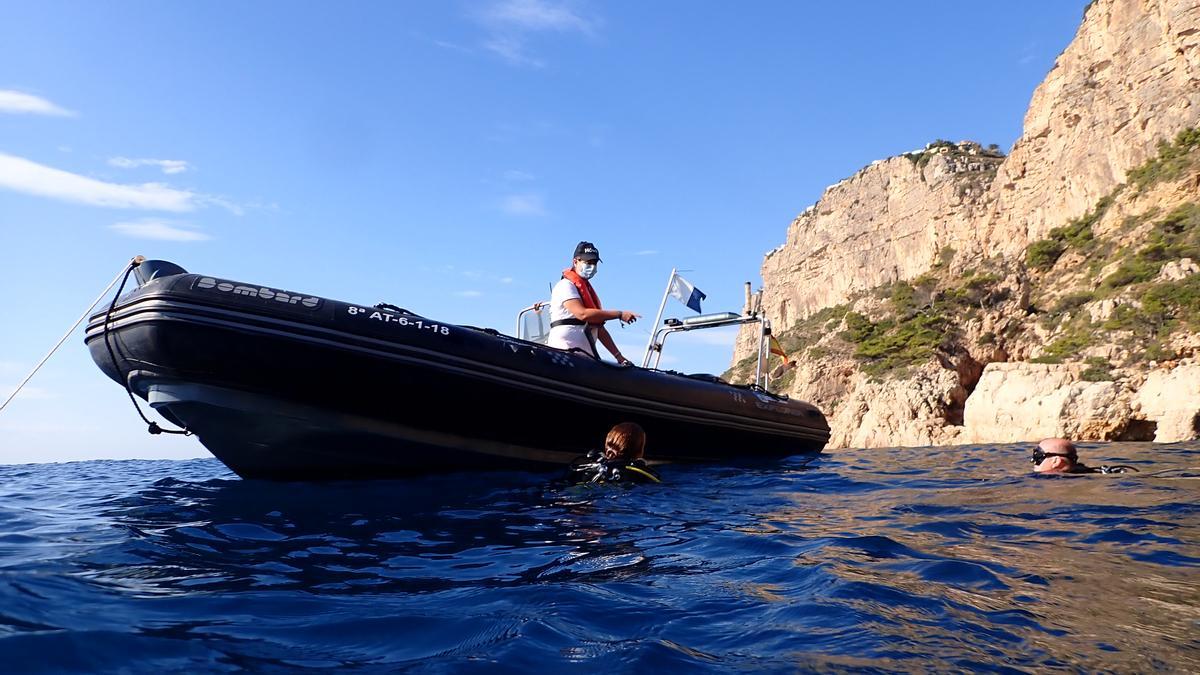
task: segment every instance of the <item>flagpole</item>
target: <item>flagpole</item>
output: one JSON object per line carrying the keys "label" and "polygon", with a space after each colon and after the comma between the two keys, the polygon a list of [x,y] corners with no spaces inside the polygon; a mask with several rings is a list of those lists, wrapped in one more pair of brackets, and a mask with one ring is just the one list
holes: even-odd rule
{"label": "flagpole", "polygon": [[654,322],[652,325],[650,338],[648,342],[641,367],[646,368],[648,367],[653,351],[655,336],[663,315],[669,293],[678,269],[673,267]]}

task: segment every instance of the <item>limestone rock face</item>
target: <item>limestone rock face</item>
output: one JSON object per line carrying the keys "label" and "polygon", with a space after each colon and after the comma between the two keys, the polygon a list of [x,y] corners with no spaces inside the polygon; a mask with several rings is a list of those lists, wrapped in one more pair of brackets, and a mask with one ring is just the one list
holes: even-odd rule
{"label": "limestone rock face", "polygon": [[830,423],[834,432],[829,444],[833,447],[866,447],[943,445],[959,442],[959,429],[945,424],[948,409],[966,397],[955,372],[928,366],[910,379],[876,382],[860,379],[851,393],[838,408]]}
{"label": "limestone rock face", "polygon": [[1129,396],[1123,385],[1113,382],[1085,382],[1080,380],[1081,366],[1023,363],[992,363],[986,367],[978,384],[966,403],[964,414],[963,442],[978,443],[1033,441],[1048,437],[1082,438],[1111,440],[1116,438],[1126,426],[1130,411]]}
{"label": "limestone rock face", "polygon": [[1160,271],[1158,277],[1159,280],[1168,281],[1176,281],[1184,279],[1200,271],[1200,266],[1190,258],[1183,258],[1177,261],[1172,261],[1164,265]]}
{"label": "limestone rock face", "polygon": [[[935,143],[921,151],[879,161],[831,187],[788,226],[785,243],[765,256],[761,270],[763,285],[746,309],[768,317],[776,334],[810,329],[797,324],[823,309],[850,302],[855,312],[873,320],[867,292],[898,280],[917,283],[926,272],[977,278],[985,267],[1004,279],[1007,300],[981,297],[949,319],[957,332],[939,347],[938,361],[880,381],[865,376],[851,350],[833,354],[810,335],[801,344],[800,364],[786,393],[815,403],[829,414],[835,448],[1029,440],[1059,435],[1083,439],[1140,438],[1153,423],[1157,441],[1197,438],[1200,372],[1178,361],[1200,354],[1200,332],[1183,330],[1164,337],[1157,358],[1171,361],[1161,370],[1134,363],[1114,381],[1084,382],[1082,364],[1044,365],[1021,362],[1037,356],[1059,359],[1050,347],[1068,337],[1058,318],[1043,325],[1036,318],[1086,316],[1094,323],[1115,323],[1141,304],[1133,292],[1079,293],[1085,274],[1094,288],[1122,265],[1117,258],[1089,270],[1078,248],[1064,251],[1052,277],[1062,286],[1030,302],[1026,250],[1030,243],[1088,212],[1123,183],[1128,171],[1157,155],[1159,143],[1200,124],[1200,3],[1195,0],[1096,0],[1088,7],[1077,34],[1032,96],[1021,137],[1007,157],[983,151],[976,143]],[[1136,245],[1127,223],[1199,201],[1200,173],[1138,189],[1127,188],[1094,223],[1093,235],[1110,238],[1113,250]],[[1139,348],[1127,340],[1122,344],[1092,344],[1073,357],[1124,361]],[[1164,263],[1156,280],[1185,283],[1200,271],[1194,258]],[[735,365],[757,353],[757,326],[747,326],[738,334],[732,359]],[[919,313],[936,299],[923,299],[908,310]]]}
{"label": "limestone rock face", "polygon": [[1000,159],[988,157],[951,157],[935,153],[923,167],[903,156],[877,162],[852,177],[828,188],[818,202],[791,222],[784,246],[766,255],[761,271],[764,279],[762,307],[780,328],[821,308],[844,302],[851,294],[896,280],[913,278],[931,268],[943,247],[963,247],[972,235],[971,221],[983,215],[983,194]]}
{"label": "limestone rock face", "polygon": [[1168,370],[1152,370],[1137,392],[1134,405],[1142,418],[1157,422],[1155,442],[1174,442],[1196,438],[1200,431],[1200,364],[1187,364]]}
{"label": "limestone rock face", "polygon": [[[977,143],[960,143],[963,153],[932,153],[924,167],[905,155],[879,161],[827,189],[819,200],[790,223],[785,244],[764,256],[761,307],[779,330],[819,309],[845,301],[853,292],[920,275],[936,262],[941,249],[1019,255],[1031,241],[1085,212],[1123,181],[1128,170],[1155,154],[1158,142],[1200,122],[1200,5],[1193,0],[1097,0],[1088,10],[1079,31],[1035,93],[1025,119],[1023,134],[1006,159],[977,154]],[[740,359],[753,341],[743,336],[737,350]]]}
{"label": "limestone rock face", "polygon": [[1124,181],[1126,172],[1155,154],[1157,142],[1196,124],[1200,116],[1200,5],[1193,0],[1098,0],[1089,7],[1078,32],[1034,94],[1025,118],[1023,132],[991,186],[991,213],[981,230],[983,248],[990,252],[1019,253],[1030,242],[1045,237],[1049,230],[1087,212],[1098,200]]}

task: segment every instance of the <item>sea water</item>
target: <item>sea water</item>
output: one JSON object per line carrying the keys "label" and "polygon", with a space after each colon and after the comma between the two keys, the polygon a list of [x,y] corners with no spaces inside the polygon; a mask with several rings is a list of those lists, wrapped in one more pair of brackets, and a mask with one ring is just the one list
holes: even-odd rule
{"label": "sea water", "polygon": [[566,487],[539,473],[475,473],[360,483],[273,483],[239,480],[216,461],[107,461],[0,467],[0,668],[6,672],[306,671],[328,669],[368,672],[754,671],[1200,671],[1200,481],[1151,472],[1200,466],[1200,445],[1082,444],[1084,462],[1134,464],[1140,475],[1034,476],[1024,446],[857,450],[763,462],[661,467],[664,485],[598,488]]}

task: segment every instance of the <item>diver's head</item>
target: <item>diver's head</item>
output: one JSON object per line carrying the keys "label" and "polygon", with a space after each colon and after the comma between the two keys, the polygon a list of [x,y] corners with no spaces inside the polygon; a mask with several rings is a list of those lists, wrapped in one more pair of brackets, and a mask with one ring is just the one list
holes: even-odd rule
{"label": "diver's head", "polygon": [[605,440],[604,456],[606,460],[617,460],[632,461],[643,457],[646,438],[644,430],[636,423],[628,422],[615,425],[608,433]]}
{"label": "diver's head", "polygon": [[1035,465],[1033,471],[1043,473],[1062,473],[1069,472],[1078,463],[1078,455],[1075,446],[1068,440],[1061,438],[1048,438],[1042,440],[1033,451],[1030,461]]}

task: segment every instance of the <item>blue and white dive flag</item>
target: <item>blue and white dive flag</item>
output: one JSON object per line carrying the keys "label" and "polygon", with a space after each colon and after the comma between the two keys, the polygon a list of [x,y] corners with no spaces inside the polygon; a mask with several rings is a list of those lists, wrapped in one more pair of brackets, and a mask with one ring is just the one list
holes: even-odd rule
{"label": "blue and white dive flag", "polygon": [[677,274],[675,274],[670,282],[669,294],[697,313],[701,313],[701,301],[705,299],[706,295],[685,279]]}

